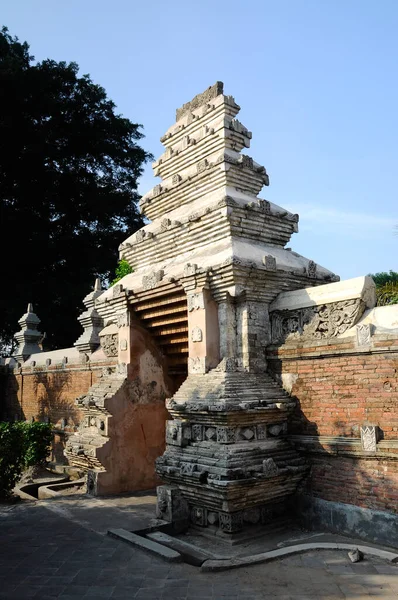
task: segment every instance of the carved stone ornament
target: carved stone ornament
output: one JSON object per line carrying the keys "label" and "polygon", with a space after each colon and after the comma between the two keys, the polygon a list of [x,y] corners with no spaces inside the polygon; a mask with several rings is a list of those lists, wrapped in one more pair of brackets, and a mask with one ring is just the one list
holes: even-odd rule
{"label": "carved stone ornament", "polygon": [[178,185],[181,180],[181,176],[178,174],[174,174],[172,177],[172,184],[174,185]]}
{"label": "carved stone ornament", "polygon": [[316,277],[317,267],[316,263],[315,262],[311,260],[308,265],[308,275],[313,278]]}
{"label": "carved stone ornament", "polygon": [[161,220],[161,222],[160,226],[162,231],[166,231],[170,228],[171,224],[171,220],[167,218],[165,218]]}
{"label": "carved stone ornament", "polygon": [[100,336],[100,345],[104,352],[107,357],[116,357],[118,354],[118,333],[108,334]]}
{"label": "carved stone ornament", "polygon": [[268,458],[263,461],[263,474],[267,477],[272,477],[278,475],[278,468],[276,464],[272,458]]}
{"label": "carved stone ornament", "polygon": [[208,163],[208,162],[205,158],[197,163],[197,173],[199,174],[203,172],[207,169]]}
{"label": "carved stone ornament", "polygon": [[119,328],[128,326],[130,322],[130,313],[127,311],[125,311],[125,312],[119,315],[118,318],[117,325]]}
{"label": "carved stone ornament", "polygon": [[323,339],[337,336],[342,334],[348,329],[354,326],[364,312],[365,306],[361,299],[355,299],[305,308],[294,311],[274,311],[271,315],[272,343],[280,343],[301,338],[306,339]]}
{"label": "carved stone ornament", "polygon": [[225,532],[230,533],[236,532],[241,530],[243,526],[243,513],[240,511],[235,513],[219,513],[220,529]]}
{"label": "carved stone ornament", "polygon": [[368,452],[376,452],[377,448],[377,436],[378,430],[377,426],[365,425],[361,427],[361,442],[363,451]]}
{"label": "carved stone ornament", "polygon": [[203,336],[202,329],[196,326],[196,327],[193,328],[191,332],[191,338],[193,342],[201,342],[203,338]]}
{"label": "carved stone ornament", "polygon": [[253,159],[250,157],[246,155],[241,155],[240,160],[241,163],[243,167],[247,167],[248,168],[253,169]]}
{"label": "carved stone ornament", "polygon": [[153,197],[156,197],[160,195],[162,191],[162,186],[159,184],[153,188]]}
{"label": "carved stone ornament", "polygon": [[204,297],[203,293],[195,293],[193,294],[189,294],[187,297],[188,307],[188,311],[191,312],[192,310],[199,309],[204,309]]}
{"label": "carved stone ornament", "polygon": [[371,344],[371,338],[372,334],[371,325],[369,324],[360,324],[356,326],[357,342],[358,346],[367,346]]}
{"label": "carved stone ornament", "polygon": [[263,258],[263,263],[265,266],[267,271],[276,271],[276,258],[270,255],[265,255]]}
{"label": "carved stone ornament", "polygon": [[144,290],[150,290],[155,288],[162,280],[164,275],[164,271],[163,270],[159,270],[159,271],[152,272],[151,274],[142,278],[142,283]]}
{"label": "carved stone ornament", "polygon": [[207,512],[206,508],[197,506],[193,506],[191,509],[190,514],[190,519],[193,524],[199,526],[203,527],[207,526]]}
{"label": "carved stone ornament", "polygon": [[203,357],[190,357],[188,360],[188,372],[194,374],[201,374],[206,373],[206,365],[205,358]]}
{"label": "carved stone ornament", "polygon": [[140,230],[136,233],[135,238],[135,239],[138,243],[139,242],[143,241],[146,236],[146,234],[145,230]]}
{"label": "carved stone ornament", "polygon": [[127,350],[128,346],[127,340],[125,339],[121,339],[120,342],[119,346],[121,351],[123,351]]}
{"label": "carved stone ornament", "polygon": [[197,264],[193,264],[187,263],[184,268],[183,274],[184,272],[184,277],[195,275],[198,269]]}

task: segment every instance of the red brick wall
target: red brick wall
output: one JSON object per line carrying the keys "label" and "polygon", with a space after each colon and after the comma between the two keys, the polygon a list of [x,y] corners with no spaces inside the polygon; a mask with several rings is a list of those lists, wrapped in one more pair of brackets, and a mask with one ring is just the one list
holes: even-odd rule
{"label": "red brick wall", "polygon": [[[398,340],[390,336],[374,336],[371,350],[358,348],[352,339],[342,339],[317,343],[286,344],[278,348],[269,348],[268,369],[276,377],[292,384],[291,393],[297,400],[297,407],[290,421],[290,435],[316,437],[300,444],[300,449],[306,453],[312,466],[310,474],[302,489],[307,493],[323,499],[398,513]],[[360,426],[367,423],[378,426],[383,441],[378,444],[377,455],[371,457],[362,452],[360,441]],[[349,438],[345,447],[343,439],[335,440],[331,439],[325,440],[322,436]]]}
{"label": "red brick wall", "polygon": [[68,422],[68,428],[72,429],[78,425],[80,420],[80,413],[75,404],[75,399],[79,396],[86,393],[91,386],[96,382],[101,372],[102,364],[98,366],[67,365],[65,368],[49,367],[45,369],[36,368],[33,370],[23,369],[18,372],[10,373],[3,379],[4,385],[2,418],[14,420],[15,415],[20,419],[30,420],[33,416],[36,420],[43,420],[45,416],[55,425],[65,418]]}

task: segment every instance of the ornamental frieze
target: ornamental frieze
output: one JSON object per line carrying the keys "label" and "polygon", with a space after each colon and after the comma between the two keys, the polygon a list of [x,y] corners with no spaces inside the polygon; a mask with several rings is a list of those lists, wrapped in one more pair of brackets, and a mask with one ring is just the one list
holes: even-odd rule
{"label": "ornamental frieze", "polygon": [[338,336],[342,334],[355,325],[362,315],[365,309],[365,304],[359,299],[349,300],[288,311],[276,311],[271,313],[272,343],[283,343],[287,341],[302,339],[325,339]]}

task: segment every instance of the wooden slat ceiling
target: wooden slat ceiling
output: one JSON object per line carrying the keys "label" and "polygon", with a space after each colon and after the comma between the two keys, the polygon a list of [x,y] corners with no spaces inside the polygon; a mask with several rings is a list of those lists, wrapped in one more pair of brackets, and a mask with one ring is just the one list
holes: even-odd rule
{"label": "wooden slat ceiling", "polygon": [[143,326],[148,330],[167,359],[170,375],[186,376],[187,372],[188,350],[188,321],[187,298],[182,288],[174,284],[166,286],[162,289],[151,290],[141,294],[133,300],[132,307]]}

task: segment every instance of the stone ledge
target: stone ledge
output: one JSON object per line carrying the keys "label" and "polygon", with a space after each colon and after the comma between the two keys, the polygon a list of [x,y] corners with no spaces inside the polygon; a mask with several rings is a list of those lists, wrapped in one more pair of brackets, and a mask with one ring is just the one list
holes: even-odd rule
{"label": "stone ledge", "polygon": [[398,563],[398,554],[370,546],[340,543],[308,543],[304,544],[300,544],[267,552],[249,556],[227,560],[206,560],[201,567],[201,571],[208,572],[212,572],[225,570],[267,562],[295,554],[303,553],[309,550],[352,550],[353,547],[357,548],[366,555],[375,556],[393,563]]}
{"label": "stone ledge", "polygon": [[182,562],[182,557],[180,553],[156,542],[130,532],[124,529],[108,529],[108,535],[114,538],[121,540],[159,557],[169,562]]}

